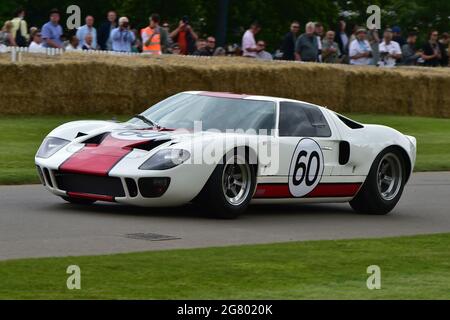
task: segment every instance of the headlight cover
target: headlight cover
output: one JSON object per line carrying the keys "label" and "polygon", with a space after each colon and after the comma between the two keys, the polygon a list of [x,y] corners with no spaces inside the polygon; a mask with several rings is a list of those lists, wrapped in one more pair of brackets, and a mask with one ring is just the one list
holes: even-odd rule
{"label": "headlight cover", "polygon": [[36,157],[43,158],[48,158],[50,157],[70,142],[70,141],[64,139],[53,137],[49,137],[45,138],[38,151],[37,152]]}
{"label": "headlight cover", "polygon": [[139,168],[141,170],[164,170],[172,168],[178,166],[190,158],[190,154],[187,150],[179,149],[164,149],[159,151],[142,164]]}

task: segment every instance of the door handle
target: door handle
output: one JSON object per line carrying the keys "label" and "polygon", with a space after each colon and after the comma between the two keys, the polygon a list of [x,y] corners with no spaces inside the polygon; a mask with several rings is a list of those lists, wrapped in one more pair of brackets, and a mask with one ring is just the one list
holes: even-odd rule
{"label": "door handle", "polygon": [[323,150],[326,151],[331,151],[334,149],[331,147],[325,146],[320,148]]}

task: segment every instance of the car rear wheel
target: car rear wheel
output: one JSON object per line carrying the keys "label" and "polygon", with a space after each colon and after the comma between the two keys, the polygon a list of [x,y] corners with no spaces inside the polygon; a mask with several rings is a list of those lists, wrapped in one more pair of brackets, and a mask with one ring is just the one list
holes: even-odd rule
{"label": "car rear wheel", "polygon": [[256,174],[253,167],[249,164],[248,157],[233,152],[226,155],[223,162],[216,167],[204,188],[200,197],[200,203],[206,207],[210,216],[225,219],[233,219],[245,211],[253,195],[256,183]]}
{"label": "car rear wheel", "polygon": [[350,203],[351,207],[357,212],[375,215],[384,215],[390,212],[397,204],[402,194],[406,179],[406,171],[405,160],[401,153],[395,148],[388,148],[378,155],[373,164],[363,186],[357,195]]}
{"label": "car rear wheel", "polygon": [[73,204],[88,205],[92,204],[96,202],[95,200],[79,198],[75,198],[66,196],[62,196],[61,198],[68,202]]}

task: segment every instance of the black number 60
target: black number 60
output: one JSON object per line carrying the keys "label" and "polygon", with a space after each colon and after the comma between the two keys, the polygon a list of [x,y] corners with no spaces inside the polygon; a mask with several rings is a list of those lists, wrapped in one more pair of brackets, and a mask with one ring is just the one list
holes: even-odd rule
{"label": "black number 60", "polygon": [[[297,157],[296,162],[294,169],[293,176],[293,184],[296,186],[300,185],[305,179],[305,185],[310,186],[316,182],[320,168],[320,158],[317,151],[312,151],[307,162],[303,162],[301,158],[303,157],[308,158],[308,152],[304,150],[299,152]],[[310,174],[311,164],[314,157],[317,163],[315,172],[314,177],[310,180]],[[301,177],[297,180],[297,174],[299,169],[301,169]]]}

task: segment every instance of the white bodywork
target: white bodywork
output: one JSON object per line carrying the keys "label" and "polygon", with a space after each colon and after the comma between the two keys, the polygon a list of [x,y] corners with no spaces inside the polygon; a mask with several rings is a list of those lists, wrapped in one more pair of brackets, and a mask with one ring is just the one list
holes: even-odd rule
{"label": "white bodywork", "polygon": [[[173,139],[149,151],[135,149],[128,153],[108,172],[108,176],[121,178],[125,193],[125,197],[114,197],[115,202],[144,206],[172,206],[181,205],[189,202],[198,195],[205,185],[217,164],[225,154],[216,154],[214,163],[192,164],[187,162],[166,170],[139,170],[140,166],[159,150],[166,148],[186,149],[192,154],[195,148],[205,148],[205,142],[224,145],[226,139],[236,140],[237,134],[208,133],[204,134],[168,132],[159,133]],[[322,152],[324,167],[318,182],[322,184],[360,183],[364,182],[374,160],[381,151],[388,147],[395,146],[403,150],[410,173],[413,169],[416,156],[416,140],[388,127],[376,125],[366,125],[359,129],[352,129],[342,122],[335,113],[325,108],[317,106],[322,112],[327,121],[332,133],[331,137],[321,138],[312,137],[311,139],[317,142]],[[134,125],[127,123],[118,123],[106,121],[77,121],[64,124],[49,133],[47,137],[54,137],[72,141],[49,158],[35,158],[36,165],[49,170],[49,176],[43,179],[52,179],[51,183],[45,183],[46,188],[55,195],[66,196],[66,191],[59,188],[53,175],[65,161],[84,147],[83,141],[104,132],[112,132],[112,135],[123,132],[138,132]],[[288,184],[290,179],[289,172],[294,152],[299,141],[307,137],[279,137],[276,130],[272,138],[279,144],[279,166],[274,172],[263,166],[258,166],[257,185]],[[143,177],[170,177],[170,184],[166,192],[159,198],[144,198],[139,191],[136,196],[131,197],[124,178],[130,178],[136,180]],[[286,197],[255,197],[252,202],[349,202],[355,195],[348,196]],[[343,165],[339,164],[339,144],[342,140],[350,144],[350,156],[348,162]],[[300,101],[262,96],[246,96],[242,98],[244,104],[246,99],[272,101],[276,103],[278,125],[279,103],[283,101],[306,103]],[[240,147],[249,146],[248,142],[258,136],[246,136],[245,142]],[[78,132],[87,134],[76,139]],[[187,92],[192,95],[200,92]]]}

